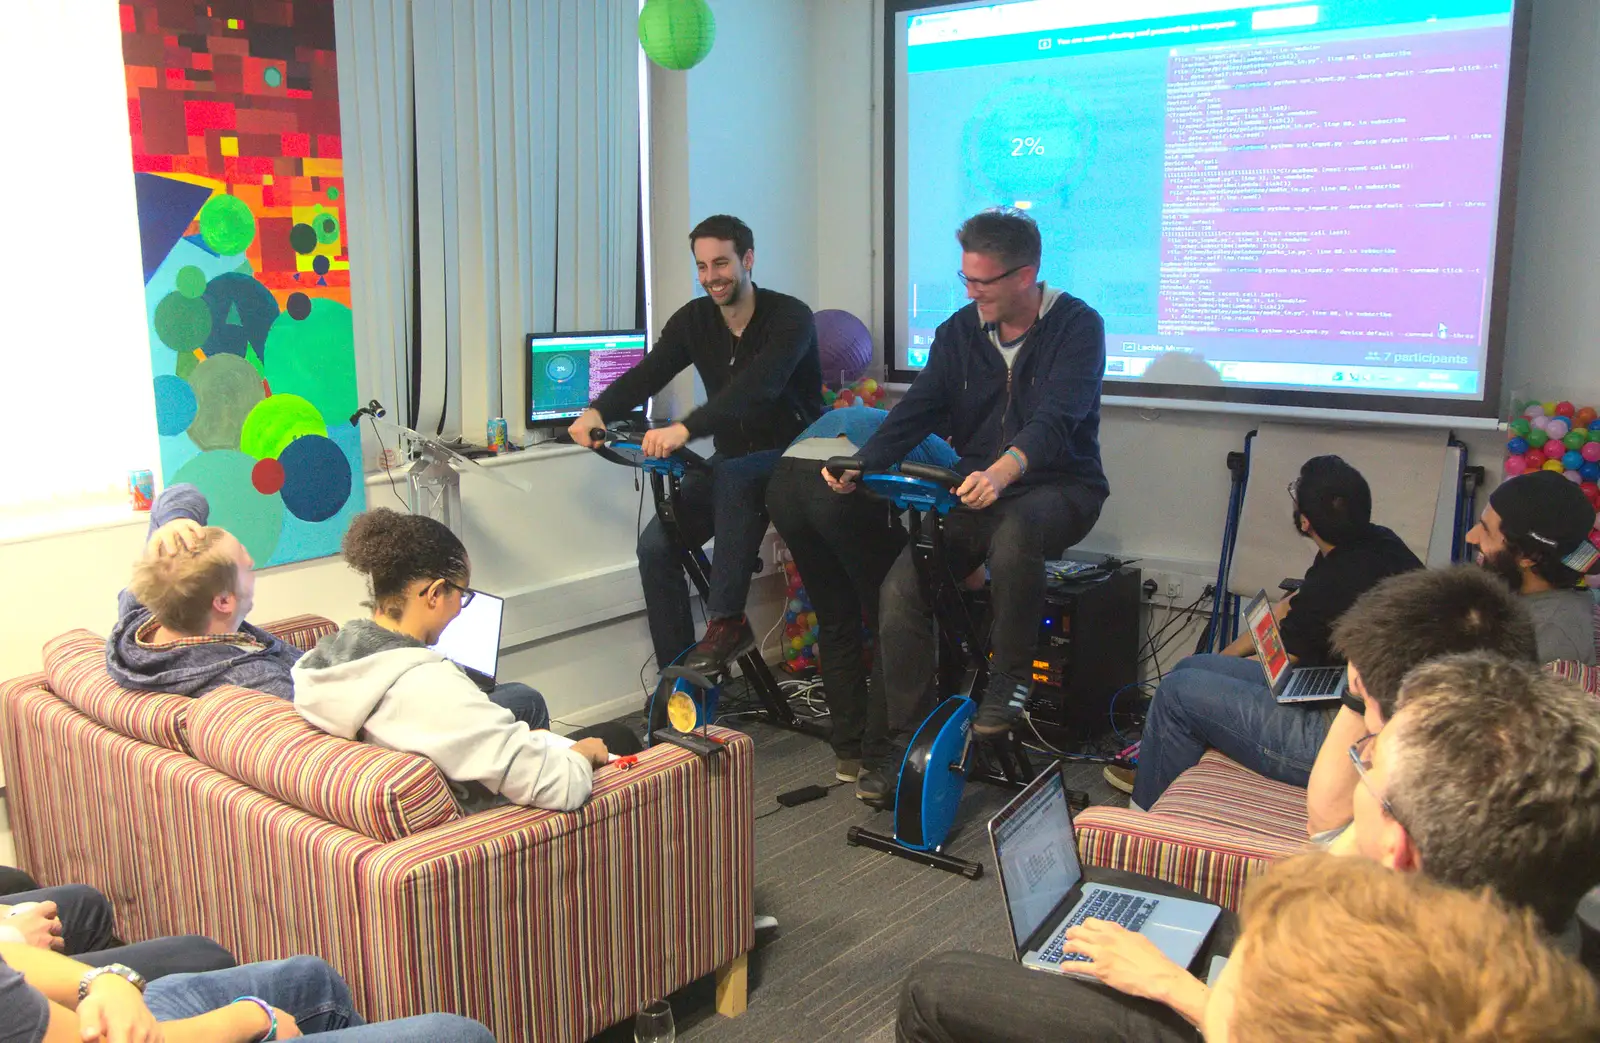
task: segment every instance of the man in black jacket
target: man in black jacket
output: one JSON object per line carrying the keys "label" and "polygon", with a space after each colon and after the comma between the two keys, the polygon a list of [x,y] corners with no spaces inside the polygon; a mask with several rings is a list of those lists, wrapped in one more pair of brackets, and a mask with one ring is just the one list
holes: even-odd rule
{"label": "man in black jacket", "polygon": [[[858,456],[870,471],[895,465],[928,434],[945,434],[961,458],[956,469],[965,476],[957,491],[966,508],[946,520],[946,545],[953,567],[960,575],[988,562],[991,576],[991,674],[973,729],[981,735],[1004,734],[1020,716],[1028,693],[1045,591],[1043,563],[1081,540],[1092,529],[1108,492],[1097,440],[1105,350],[1103,321],[1089,305],[1038,280],[1042,244],[1036,224],[1019,209],[987,210],[968,219],[956,233],[962,250],[960,275],[972,303],[956,312],[937,329],[927,366]],[[932,707],[937,637],[932,608],[923,600],[909,549],[899,557],[882,586],[881,646],[890,729],[903,734]],[[895,782],[878,769],[898,766],[874,765],[858,780],[857,795],[869,801],[886,797]],[[854,476],[836,479],[824,472],[835,491],[850,492]]]}
{"label": "man in black jacket", "polygon": [[641,406],[692,363],[709,399],[675,424],[650,430],[642,440],[646,454],[665,458],[693,438],[712,436],[715,448],[710,475],[689,473],[683,481],[680,524],[687,539],[698,546],[715,537],[704,637],[690,652],[694,632],[680,549],[673,545],[659,521],[653,519],[639,538],[637,553],[655,655],[661,667],[680,660],[699,671],[713,670],[753,649],[756,641],[743,614],[752,572],[767,523],[764,507],[766,483],[785,447],[822,413],[821,374],[813,312],[799,299],[754,286],[751,275],[754,262],[753,233],[739,218],[716,214],[697,225],[689,236],[704,296],[687,303],[667,321],[652,352],[604,391],[568,429],[575,443],[594,447],[590,431]]}

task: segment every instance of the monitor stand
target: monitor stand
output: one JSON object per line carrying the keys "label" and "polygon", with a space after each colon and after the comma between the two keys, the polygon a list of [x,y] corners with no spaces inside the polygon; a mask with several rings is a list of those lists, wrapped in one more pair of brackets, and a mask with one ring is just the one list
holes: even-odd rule
{"label": "monitor stand", "polygon": [[460,491],[460,476],[451,461],[459,456],[443,444],[414,432],[407,432],[404,437],[408,455],[413,461],[408,471],[409,505],[411,513],[436,519],[458,536],[462,535],[462,514]]}

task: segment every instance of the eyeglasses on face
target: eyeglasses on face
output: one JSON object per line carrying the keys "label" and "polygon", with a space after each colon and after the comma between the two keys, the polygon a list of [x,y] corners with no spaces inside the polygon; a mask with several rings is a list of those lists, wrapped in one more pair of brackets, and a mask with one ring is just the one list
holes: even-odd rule
{"label": "eyeglasses on face", "polygon": [[996,276],[989,278],[970,277],[965,273],[958,270],[956,274],[959,280],[966,286],[986,287],[997,283],[1015,274],[1029,265],[1023,264],[1014,267]]}
{"label": "eyeglasses on face", "polygon": [[1348,753],[1358,775],[1360,781],[1380,804],[1385,813],[1392,819],[1399,820],[1388,798],[1378,792],[1369,780],[1368,775],[1372,767],[1371,752],[1377,736],[1373,734],[1368,734],[1349,747]]}
{"label": "eyeglasses on face", "polygon": [[[471,603],[477,592],[469,588],[446,579],[439,580],[446,589],[454,589],[460,593],[460,606],[464,608]],[[428,587],[424,587],[419,593],[423,596],[427,596]]]}

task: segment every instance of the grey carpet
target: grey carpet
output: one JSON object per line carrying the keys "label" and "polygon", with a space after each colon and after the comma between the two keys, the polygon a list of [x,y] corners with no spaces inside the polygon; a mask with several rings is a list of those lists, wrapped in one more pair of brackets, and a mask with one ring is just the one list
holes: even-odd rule
{"label": "grey carpet", "polygon": [[[984,877],[975,881],[868,849],[847,846],[844,835],[851,824],[892,833],[891,815],[872,811],[853,797],[850,785],[840,785],[821,800],[772,813],[775,794],[807,785],[834,783],[832,750],[823,741],[754,722],[741,725],[757,743],[756,772],[756,844],[756,909],[778,919],[777,929],[759,932],[750,962],[749,1010],[738,1018],[722,1018],[714,1012],[714,985],[709,977],[671,996],[679,1040],[685,1043],[807,1043],[811,1041],[891,1043],[899,984],[919,959],[956,948],[1009,956],[1011,944],[984,824],[1009,799],[1010,791],[977,782],[967,788],[950,852],[985,864]],[[1067,785],[1088,792],[1092,803],[1126,804],[1127,798],[1104,782],[1099,766],[1068,763]],[[631,1022],[597,1036],[594,1043],[632,1041]],[[1035,770],[1046,762],[1035,755]]]}

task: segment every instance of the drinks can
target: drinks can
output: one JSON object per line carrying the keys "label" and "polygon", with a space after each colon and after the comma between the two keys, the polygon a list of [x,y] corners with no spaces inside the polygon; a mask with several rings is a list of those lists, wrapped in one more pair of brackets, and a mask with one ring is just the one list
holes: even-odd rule
{"label": "drinks can", "polygon": [[154,495],[154,479],[152,470],[134,470],[129,472],[128,487],[132,506],[135,511],[151,511]]}
{"label": "drinks can", "polygon": [[496,453],[502,453],[506,451],[508,442],[508,430],[506,420],[502,417],[496,417],[489,421],[487,427],[487,447]]}

